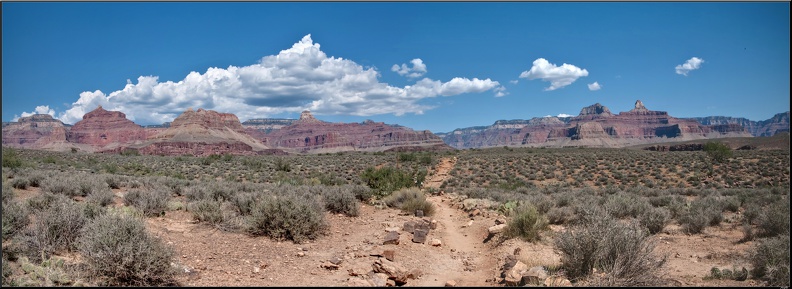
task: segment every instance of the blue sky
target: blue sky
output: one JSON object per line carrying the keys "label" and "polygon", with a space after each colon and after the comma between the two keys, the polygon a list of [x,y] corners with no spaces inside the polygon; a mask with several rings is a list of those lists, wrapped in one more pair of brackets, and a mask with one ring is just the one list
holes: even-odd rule
{"label": "blue sky", "polygon": [[601,102],[615,113],[629,110],[639,98],[649,109],[667,111],[675,118],[718,115],[763,120],[790,108],[790,3],[578,2],[423,3],[409,2],[362,3],[355,2],[321,3],[278,2],[188,3],[128,2],[124,3],[2,3],[2,121],[9,121],[33,113],[48,113],[70,124],[101,104],[105,109],[123,111],[131,121],[144,125],[170,121],[187,108],[201,108],[234,113],[243,121],[254,117],[298,118],[300,110],[309,109],[321,120],[337,122],[359,122],[367,119],[444,133],[457,128],[490,124],[499,119],[527,119],[549,115],[577,115],[582,107]]}

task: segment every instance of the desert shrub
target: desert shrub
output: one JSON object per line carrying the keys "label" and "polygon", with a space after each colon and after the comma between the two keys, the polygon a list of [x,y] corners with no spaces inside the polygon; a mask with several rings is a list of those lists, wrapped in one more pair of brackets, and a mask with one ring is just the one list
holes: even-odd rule
{"label": "desert shrub", "polygon": [[77,182],[78,186],[79,186],[78,195],[84,197],[96,192],[97,193],[112,193],[109,186],[107,184],[103,179],[85,176],[81,176]]}
{"label": "desert shrub", "polygon": [[92,221],[85,226],[78,246],[90,272],[95,275],[107,278],[109,285],[153,286],[174,284],[175,271],[171,265],[174,254],[173,250],[165,245],[161,240],[149,234],[141,220],[133,217],[113,214],[106,214]]}
{"label": "desert shrub", "polygon": [[200,222],[206,222],[213,225],[219,224],[223,222],[224,218],[223,212],[221,208],[221,203],[214,200],[205,199],[189,203],[187,207],[187,210],[192,213],[194,219]]}
{"label": "desert shrub", "polygon": [[336,213],[342,213],[348,216],[357,216],[359,213],[359,204],[353,192],[347,187],[326,187],[322,193],[326,209],[331,212]]}
{"label": "desert shrub", "polygon": [[746,280],[748,276],[748,270],[744,267],[739,271],[735,266],[733,270],[727,269],[720,269],[716,267],[712,267],[709,275],[703,279],[716,279],[720,280],[721,279],[742,281]]}
{"label": "desert shrub", "polygon": [[76,249],[76,240],[80,236],[81,230],[87,221],[83,206],[71,200],[61,196],[54,199],[49,206],[38,212],[31,228],[25,232],[25,238],[30,250],[27,256],[37,260],[49,255],[54,252],[62,250],[70,251]]}
{"label": "desert shrub", "polygon": [[167,209],[167,203],[170,196],[169,192],[161,188],[154,188],[152,189],[131,189],[124,197],[124,203],[128,206],[133,206],[142,211],[144,215],[149,217],[162,215]]}
{"label": "desert shrub", "polygon": [[326,227],[322,205],[316,199],[309,196],[285,195],[271,196],[273,195],[266,195],[256,200],[247,219],[246,229],[249,234],[256,235],[263,235],[278,239],[287,239],[298,243],[308,239],[315,239]]}
{"label": "desert shrub", "polygon": [[419,183],[423,182],[426,172],[420,173],[411,173],[390,167],[385,167],[378,169],[370,167],[362,173],[361,178],[374,192],[376,196],[381,197],[386,196],[395,191],[404,188],[415,186]]}
{"label": "desert shrub", "polygon": [[274,163],[276,171],[289,172],[291,171],[291,164],[287,161],[283,159],[285,158],[277,157]]}
{"label": "desert shrub", "polygon": [[739,198],[735,196],[727,196],[729,197],[724,197],[721,201],[724,210],[731,212],[737,212],[741,206],[741,202]]}
{"label": "desert shrub", "polygon": [[242,193],[235,194],[231,202],[234,207],[241,216],[245,216],[250,215],[253,205],[255,202],[256,198],[255,194],[246,192]]}
{"label": "desert shrub", "polygon": [[771,237],[779,235],[789,235],[790,231],[790,204],[788,200],[782,202],[778,202],[769,206],[759,214],[757,221],[758,237]]}
{"label": "desert shrub", "polygon": [[398,208],[406,201],[410,199],[415,199],[419,198],[424,195],[419,189],[415,188],[405,188],[394,192],[382,199],[389,207]]}
{"label": "desert shrub", "polygon": [[350,190],[357,199],[361,201],[367,201],[374,197],[374,192],[370,187],[361,185],[352,185]]}
{"label": "desert shrub", "polygon": [[418,188],[404,188],[406,189],[401,189],[382,199],[389,207],[398,208],[407,213],[414,214],[418,210],[422,210],[425,216],[429,216],[433,215],[435,210],[434,205],[427,201],[425,195]]}
{"label": "desert shrub", "polygon": [[19,157],[15,149],[3,147],[2,150],[2,167],[15,168],[20,168],[23,164],[21,157]]}
{"label": "desert shrub", "polygon": [[650,206],[647,201],[633,194],[621,192],[608,196],[604,206],[615,218],[636,217],[642,211],[647,210]]}
{"label": "desert shrub", "polygon": [[81,194],[81,187],[75,180],[70,177],[66,176],[62,174],[57,174],[46,179],[41,182],[41,187],[42,191],[49,192],[56,194],[61,194],[67,196],[76,196]]}
{"label": "desert shrub", "polygon": [[15,177],[9,181],[11,186],[14,188],[19,189],[26,189],[30,184],[29,180],[27,178],[23,177]]}
{"label": "desert shrub", "polygon": [[790,286],[790,235],[782,235],[763,240],[751,251],[750,258],[753,268],[751,272],[754,278],[767,280],[770,286]]}
{"label": "desert shrub", "polygon": [[114,194],[108,189],[106,190],[97,190],[93,191],[87,195],[85,201],[88,203],[92,203],[102,207],[111,204],[113,201]]}
{"label": "desert shrub", "polygon": [[435,212],[435,208],[433,204],[425,199],[425,196],[414,199],[409,199],[404,202],[400,207],[402,211],[410,213],[414,213],[418,210],[421,210],[425,216],[433,216]]}
{"label": "desert shrub", "polygon": [[718,163],[723,162],[728,158],[732,157],[733,153],[731,149],[727,146],[721,143],[715,142],[708,142],[704,145],[703,149],[707,154],[711,158]]}
{"label": "desert shrub", "polygon": [[595,207],[581,210],[581,215],[576,224],[555,239],[554,245],[561,255],[562,266],[566,271],[569,278],[573,280],[581,280],[591,274],[594,268],[606,273],[606,277],[596,280],[595,284],[615,286],[648,286],[660,284],[659,272],[666,259],[658,259],[652,256],[655,244],[648,237],[644,229],[633,222],[626,224],[614,220],[607,212]]}
{"label": "desert shrub", "polygon": [[548,222],[544,216],[538,212],[536,208],[532,206],[525,206],[525,205],[517,208],[514,212],[514,216],[507,225],[505,232],[506,236],[511,237],[518,237],[530,242],[539,240],[541,231],[545,230],[547,228]]}
{"label": "desert shrub", "polygon": [[212,198],[210,189],[205,186],[195,184],[197,185],[190,186],[184,189],[184,194],[188,201],[195,201],[207,199],[211,199]]}
{"label": "desert shrub", "polygon": [[678,219],[679,222],[686,233],[695,234],[702,232],[707,226],[714,226],[720,224],[723,218],[722,213],[722,203],[712,196],[708,196],[691,202],[690,206],[682,212]]}
{"label": "desert shrub", "polygon": [[[15,235],[26,227],[30,222],[28,209],[22,203],[12,200],[4,201],[2,203],[2,240],[7,240]],[[3,194],[7,194],[4,191]]]}
{"label": "desert shrub", "polygon": [[640,223],[643,227],[647,228],[650,234],[654,234],[658,233],[668,224],[670,220],[671,214],[667,209],[660,207],[661,208],[650,207],[640,213],[638,217]]}
{"label": "desert shrub", "polygon": [[2,191],[0,191],[0,193],[2,197],[2,202],[4,203],[8,201],[12,201],[15,196],[15,193],[13,188],[12,187],[8,182],[2,182]]}
{"label": "desert shrub", "polygon": [[29,171],[27,175],[28,182],[31,187],[40,187],[42,182],[47,178],[47,175],[43,172],[39,171],[35,170],[37,171]]}
{"label": "desert shrub", "polygon": [[545,215],[547,217],[549,224],[565,224],[572,221],[575,216],[575,209],[572,207],[554,207],[548,211]]}

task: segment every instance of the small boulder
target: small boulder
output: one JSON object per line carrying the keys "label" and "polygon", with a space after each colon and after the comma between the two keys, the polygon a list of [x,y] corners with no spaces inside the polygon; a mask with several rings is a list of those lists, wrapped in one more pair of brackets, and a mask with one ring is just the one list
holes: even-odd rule
{"label": "small boulder", "polygon": [[413,236],[412,241],[416,243],[425,243],[428,235],[429,231],[424,229],[415,229],[413,233]]}
{"label": "small boulder", "polygon": [[550,287],[572,287],[572,286],[571,282],[567,279],[559,276],[552,276],[545,279],[544,284],[545,286]]}
{"label": "small boulder", "polygon": [[430,241],[430,245],[432,246],[436,246],[437,247],[442,246],[442,244],[441,240],[435,238]]}
{"label": "small boulder", "polygon": [[399,233],[394,231],[393,231],[386,233],[383,244],[385,245],[389,244],[398,245],[399,243]]}
{"label": "small boulder", "polygon": [[474,210],[470,212],[469,216],[472,217],[476,216],[481,215],[481,211],[478,209],[474,209]]}
{"label": "small boulder", "polygon": [[528,270],[527,265],[519,261],[517,261],[514,266],[505,272],[504,283],[505,281],[506,286],[521,286],[523,277],[522,273]]}
{"label": "small boulder", "polygon": [[452,280],[448,280],[447,282],[446,280],[445,287],[455,287],[457,285],[456,281]]}
{"label": "small boulder", "polygon": [[382,256],[386,258],[386,259],[390,261],[394,261],[395,257],[395,251],[393,250],[384,250],[382,254]]}
{"label": "small boulder", "polygon": [[430,227],[433,231],[434,230],[437,228],[437,222],[438,224],[437,220],[434,220],[434,219],[430,221]]}
{"label": "small boulder", "polygon": [[548,277],[546,270],[541,266],[537,266],[531,268],[527,271],[522,274],[522,280],[523,284],[537,285],[541,285]]}
{"label": "small boulder", "polygon": [[507,225],[505,224],[500,224],[488,228],[488,232],[490,235],[494,235],[500,233],[501,233],[506,229]]}
{"label": "small boulder", "polygon": [[382,273],[388,276],[387,279],[393,279],[396,283],[396,285],[402,285],[406,283],[408,278],[411,274],[399,264],[394,262],[389,261],[385,259],[380,258],[372,265],[374,273]]}
{"label": "small boulder", "polygon": [[337,270],[341,267],[339,265],[331,263],[332,262],[325,261],[319,266],[321,267],[328,270]]}
{"label": "small boulder", "polygon": [[415,212],[415,216],[418,217],[423,217],[424,215],[424,214],[423,210],[416,210]]}
{"label": "small boulder", "polygon": [[383,287],[387,286],[388,276],[387,274],[381,273],[375,273],[370,275],[370,282],[376,287]]}
{"label": "small boulder", "polygon": [[414,230],[416,226],[415,222],[411,221],[406,221],[403,226],[403,230],[406,232],[413,233]]}
{"label": "small boulder", "polygon": [[348,279],[347,284],[350,287],[370,287],[374,284],[362,278],[357,277],[353,277]]}

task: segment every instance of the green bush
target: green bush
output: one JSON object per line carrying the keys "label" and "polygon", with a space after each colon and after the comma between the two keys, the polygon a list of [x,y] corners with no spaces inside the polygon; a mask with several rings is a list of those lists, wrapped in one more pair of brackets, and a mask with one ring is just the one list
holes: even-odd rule
{"label": "green bush", "polygon": [[518,237],[530,242],[539,240],[541,231],[546,230],[548,225],[548,222],[546,218],[538,212],[536,208],[532,206],[519,206],[514,212],[514,216],[507,225],[505,232],[506,236],[514,238],[514,237]]}
{"label": "green bush", "polygon": [[102,207],[113,203],[114,195],[111,190],[107,189],[106,190],[102,189],[103,190],[95,190],[90,192],[86,197],[85,201],[88,203],[92,203]]}
{"label": "green bush", "polygon": [[426,200],[426,197],[423,192],[416,188],[405,188],[394,192],[390,195],[382,199],[389,207],[398,208],[407,213],[411,214],[415,214],[417,210],[422,210],[425,216],[432,216],[435,210],[434,205],[430,202]]}
{"label": "green bush", "polygon": [[715,142],[708,142],[704,145],[703,149],[707,154],[711,158],[717,162],[723,162],[727,159],[732,157],[733,153],[731,149],[727,146],[721,143]]}
{"label": "green bush", "polygon": [[152,286],[175,285],[175,271],[171,264],[174,254],[173,250],[165,245],[161,240],[151,235],[146,231],[145,224],[137,218],[113,214],[106,214],[87,224],[79,241],[79,250],[88,266],[88,271],[97,276],[107,278],[109,285],[142,286]]}
{"label": "green bush", "polygon": [[131,189],[124,197],[124,205],[133,206],[142,211],[144,215],[150,217],[163,215],[167,209],[167,203],[170,197],[170,193],[162,188],[154,188],[150,189]]}
{"label": "green bush", "polygon": [[381,197],[386,196],[393,192],[402,188],[417,186],[418,184],[423,182],[426,175],[426,171],[422,171],[411,173],[390,167],[385,167],[378,169],[369,167],[362,173],[361,178],[374,192],[376,196]]}
{"label": "green bush", "polygon": [[17,153],[15,149],[3,147],[2,150],[2,167],[14,168],[18,168],[22,166],[22,162],[21,158],[17,155]]}
{"label": "green bush", "polygon": [[200,222],[206,222],[210,224],[215,225],[222,223],[224,221],[224,217],[220,202],[213,200],[205,199],[189,203],[187,207],[188,211],[192,213],[194,219]]}
{"label": "green bush", "polygon": [[555,225],[564,224],[573,221],[575,212],[574,208],[566,206],[568,207],[554,207],[548,211],[545,215],[547,217],[549,224],[557,224]]}
{"label": "green bush", "polygon": [[708,196],[691,202],[689,207],[683,210],[678,219],[679,222],[682,226],[683,231],[687,233],[694,234],[700,233],[708,226],[714,226],[719,224],[723,219],[722,213],[723,209],[723,204],[716,197]]}
{"label": "green bush", "polygon": [[342,213],[348,216],[358,216],[359,212],[359,204],[353,192],[347,187],[325,187],[322,193],[326,209],[333,213]]}
{"label": "green bush", "polygon": [[604,206],[615,218],[636,217],[643,211],[645,211],[651,207],[647,201],[636,195],[621,192],[608,196]]}
{"label": "green bush", "polygon": [[751,252],[750,258],[753,268],[751,272],[754,278],[766,280],[769,286],[790,286],[790,235],[782,235],[766,239],[759,243]]}
{"label": "green bush", "polygon": [[274,196],[267,195],[257,199],[252,208],[250,216],[247,217],[247,232],[253,235],[263,235],[278,239],[287,239],[299,243],[307,239],[314,239],[320,235],[327,227],[324,218],[324,211],[321,205],[316,199],[309,196],[283,195]]}

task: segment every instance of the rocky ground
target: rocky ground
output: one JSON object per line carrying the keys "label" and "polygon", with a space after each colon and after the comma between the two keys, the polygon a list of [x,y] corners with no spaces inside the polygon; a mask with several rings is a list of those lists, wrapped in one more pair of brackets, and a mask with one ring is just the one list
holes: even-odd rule
{"label": "rocky ground", "polygon": [[[393,209],[362,205],[360,215],[356,217],[328,214],[329,234],[319,239],[302,244],[275,241],[265,237],[251,237],[244,234],[226,232],[204,224],[196,224],[189,213],[182,211],[170,211],[164,217],[148,219],[149,228],[177,250],[177,262],[183,273],[177,278],[183,286],[357,286],[388,285],[421,286],[503,286],[502,267],[512,257],[529,267],[560,265],[560,257],[552,248],[552,234],[565,229],[554,225],[540,242],[530,243],[515,239],[499,242],[494,238],[487,243],[488,229],[503,217],[494,212],[470,207],[463,209],[462,200],[453,195],[442,194],[427,198],[437,207],[434,216],[421,218]],[[742,235],[738,225],[726,221],[718,227],[709,227],[703,235],[685,235],[677,226],[671,225],[654,237],[658,239],[657,253],[668,256],[666,271],[669,286],[758,286],[757,281],[705,280],[712,267],[730,268],[734,265],[747,265],[743,253],[753,246],[752,242],[738,243]],[[404,230],[405,222],[420,222],[436,223],[423,243],[412,242],[414,235]],[[448,158],[442,160],[438,170],[425,182],[426,187],[439,187],[456,160]],[[384,244],[390,231],[398,232],[398,243]],[[388,277],[405,282],[387,281]]]}
{"label": "rocky ground", "polygon": [[[174,249],[177,255],[173,264],[181,270],[176,280],[183,286],[415,286],[505,286],[510,277],[503,275],[504,263],[521,264],[523,271],[538,266],[557,269],[561,258],[552,246],[553,236],[566,228],[552,225],[539,242],[531,243],[516,239],[502,240],[496,236],[490,239],[489,228],[507,219],[495,212],[452,194],[438,193],[427,198],[436,206],[434,215],[426,217],[411,216],[398,210],[362,204],[359,216],[351,217],[327,213],[326,218],[330,228],[325,236],[298,245],[289,241],[280,242],[266,237],[252,237],[243,233],[228,232],[204,223],[195,223],[191,214],[183,210],[171,210],[161,217],[147,219],[148,228]],[[729,269],[748,265],[745,255],[754,245],[753,241],[739,243],[742,235],[735,213],[724,213],[724,221],[719,226],[707,228],[702,234],[692,235],[683,234],[678,226],[670,225],[654,237],[658,243],[655,253],[668,258],[665,271],[668,286],[763,286],[757,281],[712,280],[705,278],[713,267]],[[424,184],[425,188],[439,188],[457,159],[450,157],[443,159]],[[556,273],[549,272],[549,276],[537,273],[536,285],[572,285]],[[39,188],[18,191],[18,198],[27,199],[39,193]],[[116,206],[121,206],[122,189],[116,191]],[[79,256],[60,256],[70,262],[79,262]],[[419,240],[422,229],[428,229],[425,240]]]}

